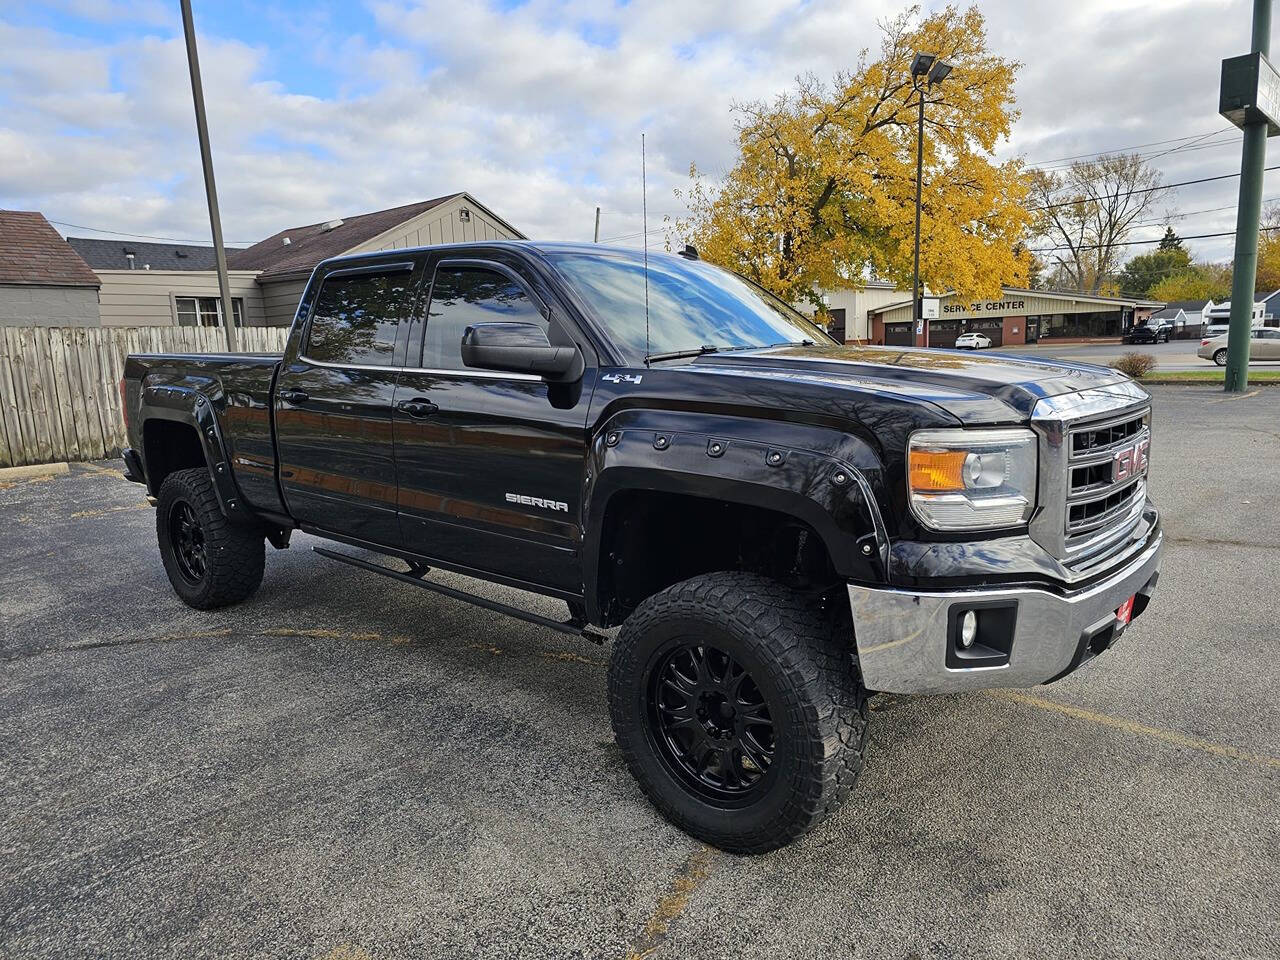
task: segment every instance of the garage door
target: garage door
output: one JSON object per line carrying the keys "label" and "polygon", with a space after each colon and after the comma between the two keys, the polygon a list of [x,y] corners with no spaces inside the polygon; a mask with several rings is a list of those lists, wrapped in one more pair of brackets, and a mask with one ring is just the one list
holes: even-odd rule
{"label": "garage door", "polygon": [[929,342],[930,347],[945,348],[954,347],[957,338],[963,330],[963,323],[958,320],[935,320],[930,323]]}
{"label": "garage door", "polygon": [[885,345],[911,346],[913,343],[912,323],[885,323]]}
{"label": "garage door", "polygon": [[1003,334],[1003,321],[999,319],[970,320],[969,331],[981,333],[991,339],[993,346],[1001,346]]}

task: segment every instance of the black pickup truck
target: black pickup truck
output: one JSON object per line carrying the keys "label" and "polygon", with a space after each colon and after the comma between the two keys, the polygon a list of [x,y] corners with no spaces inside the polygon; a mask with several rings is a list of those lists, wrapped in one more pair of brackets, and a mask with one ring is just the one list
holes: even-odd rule
{"label": "black pickup truck", "polygon": [[[285,548],[294,529],[361,550],[315,549],[358,568],[602,642],[598,628],[622,626],[613,644],[607,691],[615,734],[630,769],[658,809],[686,831],[731,851],[760,852],[789,842],[832,813],[847,796],[861,767],[871,693],[933,694],[1054,682],[1109,648],[1147,605],[1156,583],[1163,535],[1146,487],[1151,399],[1133,382],[1109,368],[942,351],[839,345],[771,293],[695,257],[554,243],[492,243],[394,250],[321,262],[303,294],[283,356],[132,355],[122,384],[128,426],[127,477],[145,484],[156,509],[160,554],[175,591],[201,610],[247,600],[263,579],[264,541]],[[561,622],[438,582],[437,568],[559,599],[568,607]]]}

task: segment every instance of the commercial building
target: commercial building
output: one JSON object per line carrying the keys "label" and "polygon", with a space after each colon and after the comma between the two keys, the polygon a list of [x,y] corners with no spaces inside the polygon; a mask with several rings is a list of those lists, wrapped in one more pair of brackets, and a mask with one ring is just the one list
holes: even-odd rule
{"label": "commercial building", "polygon": [[[839,341],[865,342],[870,339],[870,313],[910,296],[910,291],[903,291],[894,283],[870,280],[864,286],[855,289],[821,290],[821,297],[828,319],[828,332]],[[806,309],[807,313],[813,313],[812,309]]]}
{"label": "commercial building", "polygon": [[910,298],[870,310],[870,341],[880,344],[952,347],[959,335],[969,332],[983,333],[997,345],[1011,345],[1050,340],[1057,342],[1119,339],[1127,328],[1145,319],[1165,304],[1157,302],[1005,287],[999,299],[969,300],[948,294],[938,298],[937,318],[926,321],[927,329],[913,321],[913,304]]}

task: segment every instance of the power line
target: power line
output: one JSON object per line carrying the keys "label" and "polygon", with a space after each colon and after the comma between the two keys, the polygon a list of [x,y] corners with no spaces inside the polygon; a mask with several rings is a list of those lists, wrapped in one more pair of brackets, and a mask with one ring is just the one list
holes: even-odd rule
{"label": "power line", "polygon": [[633,233],[601,239],[600,243],[607,243],[661,233],[670,228],[664,225],[664,227],[656,228],[646,231],[640,231]]}
{"label": "power line", "polygon": [[1037,162],[1028,162],[1029,166],[1041,167],[1062,162],[1104,155],[1112,153],[1122,153],[1127,151],[1168,144],[1199,140],[1209,136],[1236,129],[1231,126],[1225,126],[1203,134],[1199,134],[1128,146],[1070,156],[1049,159]]}
{"label": "power line", "polygon": [[[1237,172],[1232,173],[1183,181],[1126,191],[1118,194],[1107,194],[1108,197],[1117,199],[1121,197],[1150,193],[1184,186],[1235,178],[1241,175]],[[1083,197],[1073,200],[1065,201],[1028,208],[1031,212],[1054,209],[1089,202],[1096,199],[1091,197]],[[1264,172],[1280,169],[1280,165],[1264,167]]]}
{"label": "power line", "polygon": [[[1062,250],[1074,250],[1078,251],[1104,249],[1124,246],[1157,244],[1162,242],[1164,238],[1128,241],[1107,244],[1090,244],[1073,247],[1069,245],[1039,248],[1028,248],[1029,252],[1044,253]],[[1197,235],[1179,236],[1178,240],[1191,240],[1235,236],[1235,230]],[[1280,225],[1270,227],[1261,227],[1260,231],[1280,230]]]}
{"label": "power line", "polygon": [[[131,233],[116,231],[77,224],[46,218],[52,223],[67,227],[124,237],[166,241],[201,246],[211,245],[209,243],[196,240]],[[258,241],[230,241],[236,244],[251,245]]]}

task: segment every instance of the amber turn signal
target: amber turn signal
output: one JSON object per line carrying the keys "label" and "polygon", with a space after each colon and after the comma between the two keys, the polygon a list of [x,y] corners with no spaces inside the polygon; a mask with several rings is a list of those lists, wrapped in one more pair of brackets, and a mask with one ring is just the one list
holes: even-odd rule
{"label": "amber turn signal", "polygon": [[941,450],[911,449],[909,460],[909,476],[910,488],[916,492],[964,491],[965,485],[962,471],[969,452],[962,450]]}

